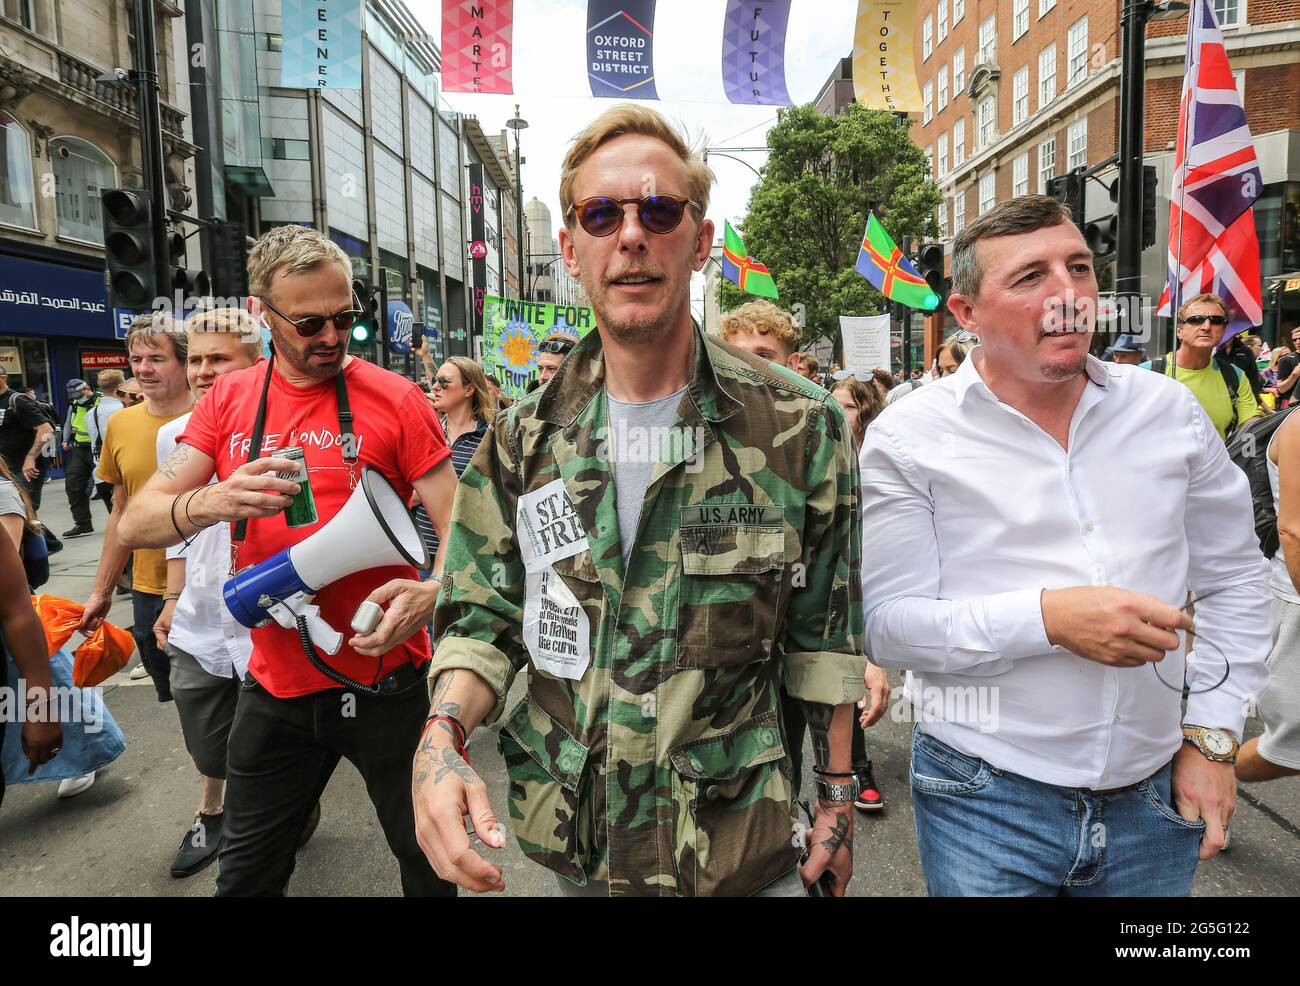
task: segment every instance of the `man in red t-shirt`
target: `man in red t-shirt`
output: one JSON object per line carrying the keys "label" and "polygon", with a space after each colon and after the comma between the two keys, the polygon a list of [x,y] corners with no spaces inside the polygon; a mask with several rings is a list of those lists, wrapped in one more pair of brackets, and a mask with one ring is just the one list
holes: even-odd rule
{"label": "man in red t-shirt", "polygon": [[[249,252],[250,310],[269,328],[275,348],[274,362],[222,375],[194,412],[174,451],[122,519],[122,536],[137,545],[163,546],[217,523],[248,519],[245,541],[233,547],[239,568],[255,564],[315,533],[342,509],[366,465],[381,472],[406,501],[416,489],[445,545],[456,479],[445,437],[426,397],[412,382],[345,352],[358,303],[351,289],[349,258],[332,241],[309,227],[283,226],[267,232]],[[322,588],[314,600],[325,622],[346,632],[359,605],[367,599],[387,607],[376,631],[346,640],[337,655],[320,657],[339,673],[360,683],[381,685],[382,694],[340,686],[311,666],[296,633],[273,624],[252,631],[253,651],[228,743],[225,845],[219,859],[218,896],[282,894],[293,870],[296,840],[341,756],[350,760],[362,773],[408,895],[454,895],[456,887],[437,878],[416,841],[408,771],[429,705],[423,678],[430,656],[427,626],[441,581],[419,582],[414,568],[399,566],[361,571]],[[261,456],[289,446],[302,446],[319,520],[311,525],[290,529],[281,513],[299,487],[272,474],[296,468],[285,458],[249,458],[249,448],[264,393],[266,402]],[[346,460],[336,387],[341,374],[353,419],[356,461]],[[436,577],[442,572],[442,550],[432,564]]]}

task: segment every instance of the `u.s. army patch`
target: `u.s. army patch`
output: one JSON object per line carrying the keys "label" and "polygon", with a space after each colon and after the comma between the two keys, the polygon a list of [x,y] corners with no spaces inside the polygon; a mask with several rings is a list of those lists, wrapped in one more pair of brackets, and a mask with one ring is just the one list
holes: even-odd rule
{"label": "u.s. army patch", "polygon": [[703,525],[738,525],[779,526],[783,519],[783,508],[775,505],[757,505],[745,503],[707,503],[681,507],[681,527]]}

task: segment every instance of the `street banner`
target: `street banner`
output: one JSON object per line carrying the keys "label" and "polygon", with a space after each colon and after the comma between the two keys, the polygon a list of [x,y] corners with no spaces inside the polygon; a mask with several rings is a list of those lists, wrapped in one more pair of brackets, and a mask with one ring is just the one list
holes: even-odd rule
{"label": "street banner", "polygon": [[1189,23],[1170,201],[1168,277],[1156,314],[1169,317],[1187,297],[1210,291],[1227,300],[1231,317],[1220,342],[1262,322],[1260,251],[1252,208],[1264,184],[1241,100],[1211,0],[1194,0]]}
{"label": "street banner", "polygon": [[[471,163],[468,168],[469,181],[470,237],[473,244],[486,243],[486,226],[484,206],[484,166],[480,163]],[[473,328],[472,337],[478,337],[482,334],[484,297],[486,293],[487,277],[486,250],[471,250],[471,268],[473,300]]]}
{"label": "street banner", "polygon": [[870,213],[855,269],[889,300],[925,311],[932,311],[939,305],[939,297],[897,246],[874,214]]}
{"label": "street banner", "polygon": [[722,45],[722,74],[726,96],[731,103],[759,105],[791,105],[785,78],[785,43],[791,0],[728,0],[724,21]]}
{"label": "street banner", "polygon": [[853,59],[853,77],[855,98],[867,108],[899,112],[921,112],[923,105],[915,68],[914,37],[917,18],[917,0],[859,0],[856,24]]}
{"label": "street banner", "polygon": [[867,317],[839,316],[843,344],[844,368],[862,380],[869,380],[872,370],[879,369],[890,370],[890,319],[888,314]]}
{"label": "street banner", "polygon": [[361,41],[363,0],[282,0],[282,50],[280,86],[287,88],[334,88],[359,90],[362,86],[362,50]]}
{"label": "street banner", "polygon": [[512,94],[512,62],[513,0],[443,0],[441,66],[444,92],[455,92]]}
{"label": "street banner", "polygon": [[658,100],[654,79],[653,58],[653,39],[655,0],[587,0],[587,58],[590,85],[593,97]]}
{"label": "street banner", "polygon": [[724,223],[724,236],[723,257],[720,265],[723,276],[734,283],[744,292],[774,299],[778,299],[777,287],[767,267],[748,255],[743,240],[727,219]]}
{"label": "street banner", "polygon": [[566,332],[582,338],[596,326],[592,308],[521,301],[489,295],[484,298],[482,363],[485,369],[496,374],[504,396],[515,400],[525,395],[529,384],[537,377],[538,346],[552,332]]}

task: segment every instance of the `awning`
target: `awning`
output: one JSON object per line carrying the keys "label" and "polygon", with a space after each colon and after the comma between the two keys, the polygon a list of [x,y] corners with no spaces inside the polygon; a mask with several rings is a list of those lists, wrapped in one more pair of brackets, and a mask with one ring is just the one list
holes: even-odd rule
{"label": "awning", "polygon": [[262,167],[258,166],[245,166],[225,165],[224,174],[227,181],[250,197],[274,197],[274,191]]}

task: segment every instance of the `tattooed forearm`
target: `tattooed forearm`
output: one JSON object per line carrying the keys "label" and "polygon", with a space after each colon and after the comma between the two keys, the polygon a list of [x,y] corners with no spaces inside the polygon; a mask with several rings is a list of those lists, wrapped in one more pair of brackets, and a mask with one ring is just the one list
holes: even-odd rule
{"label": "tattooed forearm", "polygon": [[835,807],[824,802],[819,805],[824,810],[835,812],[833,824],[828,837],[820,842],[820,846],[833,856],[842,847],[847,848],[851,854],[853,846],[852,835],[847,812],[843,806]]}
{"label": "tattooed forearm", "polygon": [[187,444],[181,443],[176,446],[168,457],[159,468],[159,472],[169,479],[176,479],[177,470],[188,461],[190,448]]}
{"label": "tattooed forearm", "polygon": [[835,706],[817,703],[803,702],[802,706],[807,721],[814,754],[814,763],[816,767],[823,770],[828,769],[830,754],[830,732]]}
{"label": "tattooed forearm", "polygon": [[450,776],[457,776],[465,786],[482,785],[482,781],[456,750],[446,746],[438,746],[427,736],[421,740],[415,756],[413,776],[413,787],[418,793],[430,778],[435,786]]}

